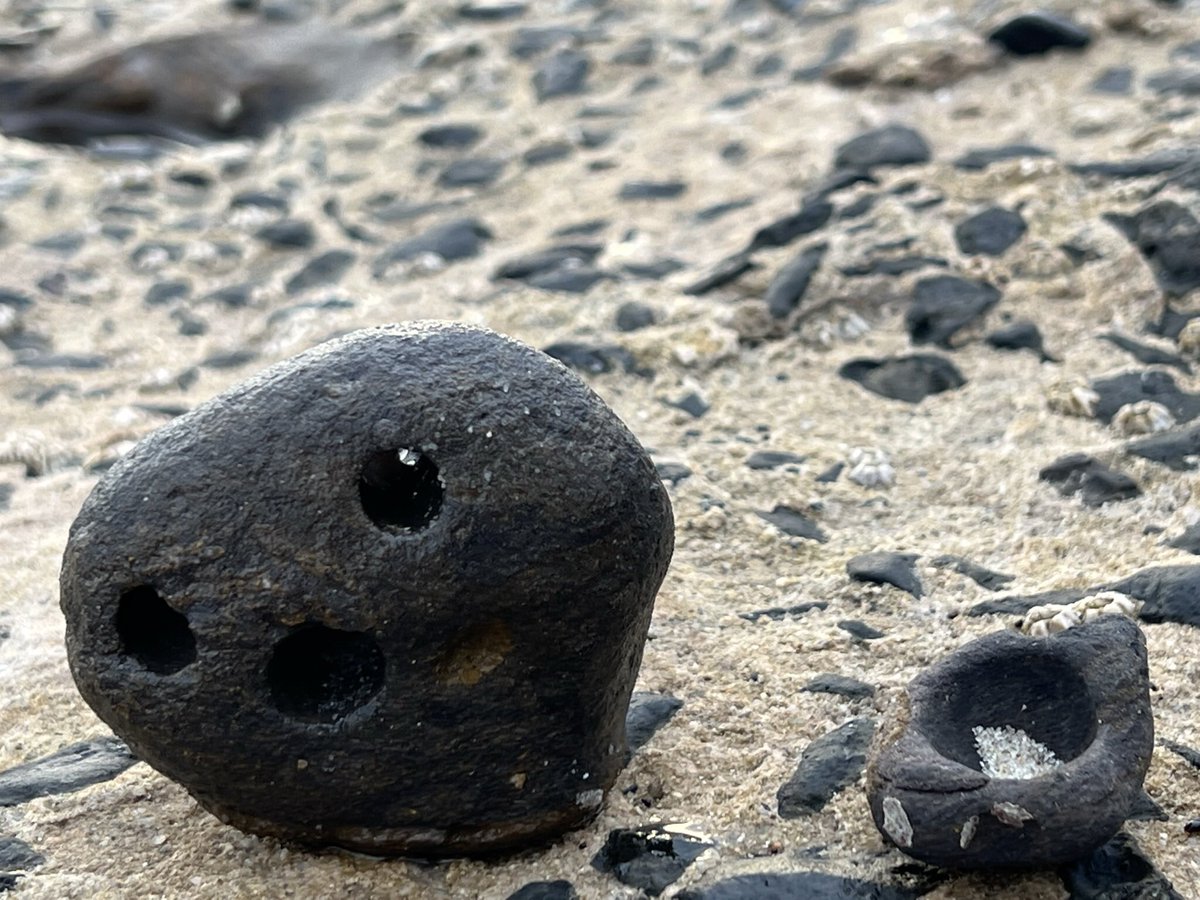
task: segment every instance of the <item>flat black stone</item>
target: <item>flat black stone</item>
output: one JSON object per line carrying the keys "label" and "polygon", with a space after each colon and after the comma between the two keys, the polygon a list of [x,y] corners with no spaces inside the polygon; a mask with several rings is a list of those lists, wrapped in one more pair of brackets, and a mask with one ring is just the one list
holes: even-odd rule
{"label": "flat black stone", "polygon": [[575,149],[573,145],[567,142],[550,142],[537,145],[525,151],[522,155],[522,160],[527,166],[534,167],[562,160],[572,155]]}
{"label": "flat black stone", "polygon": [[1164,747],[1182,758],[1194,767],[1200,768],[1200,752],[1176,741],[1164,739],[1162,743]]}
{"label": "flat black stone", "polygon": [[716,289],[731,283],[750,271],[761,267],[748,254],[740,253],[722,260],[705,275],[682,290],[685,294],[693,296],[702,296]]}
{"label": "flat black stone", "polygon": [[1140,362],[1150,365],[1168,365],[1190,374],[1191,370],[1190,364],[1179,355],[1138,341],[1134,339],[1116,332],[1107,332],[1099,337],[1128,352]]}
{"label": "flat black stone", "polygon": [[682,411],[697,419],[702,417],[711,409],[710,405],[702,396],[695,392],[690,392],[681,399],[672,401],[664,401],[665,405]]}
{"label": "flat black stone", "polygon": [[874,733],[874,721],[866,716],[849,721],[810,743],[803,752],[797,768],[791,777],[777,792],[778,812],[782,818],[791,819],[817,813],[839,792],[856,781],[862,773],[866,763],[866,753]]}
{"label": "flat black stone", "polygon": [[936,275],[921,280],[914,286],[911,304],[905,315],[905,324],[912,342],[917,345],[931,343],[946,349],[952,349],[952,339],[959,331],[972,325],[985,316],[1000,300],[1000,291],[987,282],[970,280],[948,275]]}
{"label": "flat black stone", "polygon": [[25,871],[35,868],[45,862],[45,858],[26,843],[14,837],[6,837],[0,836],[0,871],[4,872]]}
{"label": "flat black stone", "polygon": [[873,696],[875,692],[875,686],[851,677],[833,673],[822,673],[807,682],[800,690],[805,692],[833,694],[850,698],[862,698]]}
{"label": "flat black stone", "polygon": [[690,477],[693,473],[689,467],[681,463],[669,462],[660,462],[655,464],[656,471],[660,478],[663,482],[672,486]]}
{"label": "flat black stone", "polygon": [[1178,422],[1187,422],[1200,415],[1200,394],[1190,394],[1180,390],[1171,374],[1157,370],[1147,370],[1125,373],[1109,378],[1092,381],[1090,387],[1100,396],[1095,405],[1094,417],[1108,424],[1123,405],[1144,400],[1157,402],[1169,409]]}
{"label": "flat black stone", "polygon": [[1027,226],[1019,213],[999,207],[990,207],[959,223],[955,228],[955,238],[961,252],[970,255],[982,254],[992,256],[1001,256],[1025,234]]}
{"label": "flat black stone", "polygon": [[727,68],[735,59],[737,55],[737,46],[731,43],[726,43],[711,54],[701,60],[699,69],[702,76],[707,77]]}
{"label": "flat black stone", "polygon": [[613,278],[610,273],[587,266],[565,267],[538,273],[526,278],[525,282],[531,286],[543,290],[563,293],[584,294],[599,282]]}
{"label": "flat black stone", "polygon": [[805,202],[798,211],[757,229],[744,253],[748,254],[760,249],[787,246],[799,237],[816,231],[828,222],[832,215],[834,207],[829,201],[819,198]]}
{"label": "flat black stone", "polygon": [[634,691],[626,718],[626,733],[630,751],[636,751],[646,744],[655,733],[672,718],[683,705],[683,701],[669,695],[654,692]]}
{"label": "flat black stone", "polygon": [[696,222],[712,222],[733,212],[752,206],[754,202],[753,198],[744,197],[735,200],[722,202],[697,211],[693,217]]}
{"label": "flat black stone", "polygon": [[757,512],[758,516],[773,525],[786,535],[813,540],[823,543],[828,541],[828,537],[820,527],[811,519],[796,509],[783,505],[777,505],[769,512]]}
{"label": "flat black stone", "polygon": [[551,236],[558,238],[567,237],[584,237],[596,235],[601,232],[612,223],[606,219],[591,219],[556,228]]}
{"label": "flat black stone", "polygon": [[874,628],[859,620],[852,619],[838,621],[836,626],[849,634],[852,638],[862,641],[866,641],[878,639],[885,636],[884,632]]}
{"label": "flat black stone", "polygon": [[573,369],[590,374],[601,374],[619,370],[629,373],[636,369],[636,364],[631,353],[618,345],[597,345],[572,341],[560,341],[543,348],[543,352]]}
{"label": "flat black stone", "polygon": [[1200,523],[1196,523],[1188,527],[1179,535],[1168,542],[1168,546],[1178,549],[1184,550],[1195,555],[1200,555]]}
{"label": "flat black stone", "polygon": [[577,50],[565,49],[556,53],[540,65],[533,76],[532,83],[539,102],[562,97],[580,94],[584,92],[591,65],[589,58],[583,53]]}
{"label": "flat black stone", "polygon": [[[0,482],[0,512],[9,508],[11,500],[15,490],[13,485],[7,482]],[[3,637],[6,639],[9,635],[5,628]]]}
{"label": "flat black stone", "polygon": [[846,466],[844,462],[836,462],[823,472],[816,476],[815,481],[819,483],[835,483]]}
{"label": "flat black stone", "polygon": [[781,621],[790,616],[801,615],[814,609],[819,610],[827,609],[829,604],[824,601],[815,601],[787,607],[772,607],[738,614],[739,618],[749,621],[757,621],[761,616],[776,621]]}
{"label": "flat black stone", "polygon": [[578,900],[578,895],[571,883],[565,880],[557,880],[555,881],[544,881],[528,883],[509,896],[506,900]]}
{"label": "flat black stone", "polygon": [[1141,489],[1132,478],[1107,466],[1096,459],[1084,453],[1073,453],[1056,460],[1039,472],[1039,479],[1055,485],[1063,496],[1073,496],[1077,494],[1086,505],[1096,507],[1107,503],[1130,499],[1141,495]]}
{"label": "flat black stone", "polygon": [[995,349],[1016,351],[1028,349],[1036,353],[1043,362],[1058,361],[1046,352],[1043,337],[1040,330],[1034,322],[1027,320],[1018,320],[985,335],[985,342]]}
{"label": "flat black stone", "polygon": [[212,354],[201,361],[200,366],[209,369],[220,370],[236,368],[240,367],[256,360],[260,355],[257,351],[250,349],[241,349]]}
{"label": "flat black stone", "polygon": [[255,285],[250,283],[231,284],[214,290],[203,296],[206,301],[214,302],[231,309],[242,309],[249,305],[255,289]]}
{"label": "flat black stone", "polygon": [[960,556],[945,554],[933,558],[930,563],[937,568],[948,568],[971,579],[985,589],[993,591],[1001,590],[1008,584],[1015,580],[1015,576],[997,572],[972,562]]}
{"label": "flat black stone", "polygon": [[995,614],[1000,615],[1023,615],[1035,606],[1052,604],[1069,605],[1095,592],[1088,589],[1059,589],[1031,595],[1014,595],[981,602],[970,607],[966,614],[972,617]]}
{"label": "flat black stone", "polygon": [[493,276],[497,279],[527,280],[535,276],[559,269],[567,265],[575,266],[592,263],[604,250],[604,245],[596,243],[572,243],[556,245],[506,261],[499,266]]}
{"label": "flat black stone", "polygon": [[820,266],[828,246],[823,243],[806,249],[779,270],[767,289],[765,300],[769,314],[775,319],[784,319],[798,308],[808,288],[812,278]]}
{"label": "flat black stone", "polygon": [[880,166],[905,166],[928,162],[932,157],[929,145],[919,133],[910,127],[894,124],[865,132],[843,144],[836,151],[834,162],[836,168],[867,170]]}
{"label": "flat black stone", "polygon": [[48,756],[0,772],[0,807],[13,806],[40,797],[72,792],[114,778],[138,761],[123,742],[114,737],[102,737],[68,746]]}
{"label": "flat black stone", "polygon": [[548,25],[546,26],[519,27],[513,36],[508,47],[510,54],[519,59],[529,59],[544,53],[557,45],[582,39],[585,35],[581,29],[564,25]]}
{"label": "flat black stone", "polygon": [[1139,850],[1136,843],[1128,834],[1121,832],[1086,858],[1070,866],[1060,869],[1059,873],[1064,885],[1070,893],[1068,900],[1186,900]]}
{"label": "flat black stone", "polygon": [[110,365],[108,358],[99,354],[78,354],[43,352],[36,350],[21,350],[14,353],[13,364],[18,367],[36,369],[100,370]]}
{"label": "flat black stone", "polygon": [[615,829],[610,832],[602,848],[591,861],[592,866],[599,871],[613,874],[620,883],[642,889],[648,896],[657,896],[680,877],[691,863],[712,845],[708,842],[677,833],[668,832],[658,825],[648,825],[634,829]]}
{"label": "flat black stone", "polygon": [[652,37],[644,36],[634,39],[611,57],[612,64],[641,67],[648,66],[655,60],[657,53],[656,42]]}
{"label": "flat black stone", "polygon": [[375,278],[383,277],[389,267],[397,263],[410,261],[426,253],[436,254],[448,263],[478,256],[485,242],[493,237],[492,232],[477,219],[460,219],[435,226],[405,241],[393,245],[377,257],[372,268]]}
{"label": "flat black stone", "polygon": [[657,320],[657,315],[653,307],[639,301],[626,301],[617,310],[614,323],[617,330],[626,333],[636,331],[654,325]]}
{"label": "flat black stone", "polygon": [[1166,151],[1142,157],[1068,164],[1067,169],[1079,175],[1118,180],[1141,178],[1175,172],[1196,160],[1195,151]]}
{"label": "flat black stone", "polygon": [[710,886],[685,890],[677,895],[677,900],[915,900],[922,893],[907,888],[814,872],[795,872],[738,875],[718,882]]}
{"label": "flat black stone", "polygon": [[1137,248],[1146,260],[1163,290],[1170,296],[1183,295],[1200,286],[1200,223],[1189,209],[1172,200],[1154,201],[1131,215],[1107,214],[1104,218],[1119,229]]}
{"label": "flat black stone", "polygon": [[624,273],[633,277],[648,280],[660,280],[685,268],[686,264],[679,260],[672,258],[665,258],[651,262],[641,263],[632,262],[626,264],[621,268]]}
{"label": "flat black stone", "polygon": [[459,17],[467,20],[491,23],[511,20],[523,16],[527,10],[527,4],[520,2],[498,2],[494,3],[466,3],[461,5],[456,9]]}
{"label": "flat black stone", "polygon": [[959,388],[966,384],[966,379],[953,363],[943,357],[931,354],[913,354],[907,356],[887,358],[881,360],[860,358],[845,363],[838,370],[839,375],[855,382],[871,392],[883,397],[916,404],[930,395]]}
{"label": "flat black stone", "polygon": [[500,158],[482,157],[455,160],[447,165],[438,176],[437,185],[443,188],[484,187],[494,184],[502,174],[506,166],[506,162]]}
{"label": "flat black stone", "polygon": [[455,149],[459,150],[470,149],[483,139],[485,133],[483,129],[474,125],[462,123],[447,123],[426,128],[418,134],[417,139],[424,146],[435,149]]}
{"label": "flat black stone", "polygon": [[1090,32],[1069,19],[1052,13],[1039,11],[1019,15],[1002,24],[990,33],[988,37],[991,42],[998,44],[1011,54],[1020,56],[1041,55],[1055,48],[1079,50],[1087,47],[1091,41]]}
{"label": "flat black stone", "polygon": [[926,268],[932,267],[947,268],[950,262],[944,258],[919,255],[894,258],[873,258],[862,264],[839,267],[839,272],[848,277],[886,276],[893,277]]}
{"label": "flat black stone", "polygon": [[1013,144],[986,148],[977,148],[970,150],[954,162],[955,167],[963,170],[974,171],[980,171],[996,163],[1025,158],[1033,158],[1050,157],[1054,155],[1051,151],[1033,145]]}
{"label": "flat black stone", "polygon": [[274,248],[287,250],[310,248],[315,242],[315,231],[311,223],[305,220],[286,219],[264,226],[255,233],[255,237]]}
{"label": "flat black stone", "polygon": [[320,287],[325,287],[338,283],[357,259],[357,254],[347,250],[329,250],[315,257],[286,281],[285,290],[289,296],[294,296],[305,291]]}
{"label": "flat black stone", "polygon": [[1200,457],[1200,425],[1186,428],[1176,429],[1148,436],[1131,442],[1125,446],[1125,451],[1129,454],[1163,464],[1177,471],[1193,471],[1196,467],[1195,459]]}
{"label": "flat black stone", "polygon": [[1106,588],[1126,594],[1144,602],[1139,618],[1151,624],[1170,622],[1200,627],[1200,565],[1173,565],[1145,569],[1111,584]]}
{"label": "flat black stone", "polygon": [[787,451],[762,450],[753,452],[746,460],[746,466],[753,470],[770,470],[785,465],[802,463],[807,457]]}
{"label": "flat black stone", "polygon": [[278,192],[251,190],[236,193],[230,201],[230,209],[254,208],[274,211],[287,214],[291,203],[286,196]]}
{"label": "flat black stone", "polygon": [[857,555],[846,563],[846,571],[853,580],[868,583],[892,585],[919,598],[923,595],[923,588],[916,570],[916,562],[920,558],[918,554],[878,551]]}
{"label": "flat black stone", "polygon": [[650,181],[640,180],[627,182],[622,185],[618,193],[618,199],[627,201],[632,200],[654,200],[673,199],[682,195],[687,190],[687,185],[680,181]]}

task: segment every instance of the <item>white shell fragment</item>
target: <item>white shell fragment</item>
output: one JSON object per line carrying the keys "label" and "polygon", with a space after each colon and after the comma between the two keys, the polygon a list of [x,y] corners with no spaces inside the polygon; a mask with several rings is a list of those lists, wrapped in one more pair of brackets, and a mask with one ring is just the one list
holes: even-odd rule
{"label": "white shell fragment", "polygon": [[1032,738],[1024,731],[1011,726],[997,727],[976,726],[972,729],[981,764],[981,770],[988,778],[1011,779],[1027,779],[1040,776],[1060,766],[1061,762],[1049,748]]}
{"label": "white shell fragment", "polygon": [[1102,591],[1083,598],[1069,605],[1053,604],[1032,607],[1026,614],[1021,624],[1021,631],[1034,637],[1043,637],[1095,619],[1102,615],[1118,614],[1137,619],[1144,602],[1116,591]]}
{"label": "white shell fragment", "polygon": [[1129,436],[1156,433],[1170,429],[1176,424],[1175,416],[1162,403],[1145,400],[1123,405],[1112,418],[1112,426],[1121,434]]}
{"label": "white shell fragment", "polygon": [[965,850],[973,840],[977,830],[979,819],[978,814],[970,817],[963,823],[960,834],[959,844],[960,848]]}
{"label": "white shell fragment", "polygon": [[912,845],[913,832],[911,824],[900,801],[894,797],[887,797],[882,800],[883,826],[885,831],[898,847],[909,849]]}
{"label": "white shell fragment", "polygon": [[872,448],[856,447],[851,450],[848,457],[850,468],[847,478],[864,487],[891,487],[895,482],[895,471],[886,453],[880,450]]}
{"label": "white shell fragment", "polygon": [[1013,827],[1022,828],[1025,822],[1035,819],[1029,811],[1014,803],[1004,801],[995,803],[991,807],[992,814],[1003,824]]}

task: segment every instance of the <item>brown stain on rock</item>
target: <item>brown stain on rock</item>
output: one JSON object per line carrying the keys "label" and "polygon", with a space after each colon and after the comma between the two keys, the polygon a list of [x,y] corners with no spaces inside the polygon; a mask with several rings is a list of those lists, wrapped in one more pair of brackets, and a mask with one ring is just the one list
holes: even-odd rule
{"label": "brown stain on rock", "polygon": [[512,636],[506,624],[497,618],[470,627],[459,633],[443,652],[435,664],[435,675],[441,684],[473,686],[501,665],[513,647]]}

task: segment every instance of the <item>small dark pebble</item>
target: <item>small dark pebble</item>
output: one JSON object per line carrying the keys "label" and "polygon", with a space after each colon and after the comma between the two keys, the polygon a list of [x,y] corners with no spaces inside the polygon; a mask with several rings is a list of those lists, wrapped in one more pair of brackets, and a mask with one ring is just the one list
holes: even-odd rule
{"label": "small dark pebble", "polygon": [[506,900],[578,900],[578,895],[571,883],[565,880],[557,880],[555,881],[544,881],[528,883],[509,896]]}
{"label": "small dark pebble", "polygon": [[866,754],[875,730],[872,718],[862,717],[848,721],[836,729],[811,742],[803,752],[797,768],[789,780],[777,790],[778,811],[781,818],[790,819],[817,813],[840,791],[855,782],[862,773],[866,763]]}
{"label": "small dark pebble", "polygon": [[657,320],[657,315],[653,307],[639,301],[627,301],[618,308],[615,317],[615,327],[622,332],[633,332],[654,325]]}
{"label": "small dark pebble", "polygon": [[923,587],[916,571],[917,554],[879,551],[857,555],[846,563],[846,571],[853,580],[868,583],[892,585],[919,598],[923,595]]}
{"label": "small dark pebble", "polygon": [[26,843],[14,837],[6,837],[0,836],[0,871],[9,872],[30,870],[44,863],[46,859]]}
{"label": "small dark pebble", "polygon": [[[1193,151],[1168,151],[1130,159],[1108,160],[1069,164],[1067,168],[1075,174],[1112,179],[1131,179],[1172,173],[1197,159]],[[1121,217],[1110,217],[1110,221]]]}
{"label": "small dark pebble", "polygon": [[1189,428],[1172,430],[1142,438],[1127,444],[1125,448],[1126,452],[1139,457],[1164,464],[1177,471],[1193,471],[1196,467],[1196,460],[1200,455],[1200,426],[1194,426]]}
{"label": "small dark pebble", "polygon": [[618,192],[618,198],[622,200],[650,200],[673,199],[683,194],[687,187],[685,183],[678,181],[633,181],[624,183]]}
{"label": "small dark pebble", "polygon": [[303,220],[286,219],[265,226],[256,232],[255,237],[273,247],[279,249],[308,249],[315,243],[315,232],[311,223]]}
{"label": "small dark pebble", "polygon": [[237,368],[259,359],[259,352],[248,349],[242,349],[212,354],[206,358],[199,364],[205,368],[219,370]]}
{"label": "small dark pebble", "polygon": [[840,376],[856,382],[869,391],[885,398],[912,403],[917,403],[931,395],[959,388],[966,384],[966,379],[953,363],[943,357],[932,354],[914,354],[908,356],[887,358],[881,360],[860,358],[845,363],[837,370]]}
{"label": "small dark pebble", "polygon": [[760,267],[747,253],[739,253],[721,260],[704,276],[684,288],[684,293],[693,296],[701,296],[733,282],[745,274]]}
{"label": "small dark pebble", "polygon": [[1161,95],[1176,95],[1190,97],[1200,95],[1200,71],[1188,68],[1175,68],[1158,72],[1146,79],[1146,87]]}
{"label": "small dark pebble", "polygon": [[579,294],[585,293],[598,283],[612,278],[612,274],[587,266],[565,267],[535,274],[524,280],[530,286],[543,290],[557,292]]}
{"label": "small dark pebble", "polygon": [[290,205],[288,199],[283,194],[263,191],[244,191],[235,194],[230,203],[230,209],[251,208],[265,209],[287,214]]}
{"label": "small dark pebble", "polygon": [[1163,740],[1162,743],[1164,747],[1182,758],[1194,767],[1200,768],[1200,752],[1181,743],[1170,740]]}
{"label": "small dark pebble", "polygon": [[850,634],[852,638],[862,641],[874,640],[884,637],[885,633],[868,625],[860,620],[849,619],[839,621],[836,623],[839,628]]}
{"label": "small dark pebble", "polygon": [[73,256],[82,248],[86,240],[86,236],[81,232],[63,232],[34,242],[33,247],[65,256]]}
{"label": "small dark pebble", "polygon": [[989,34],[989,40],[999,45],[1011,54],[1022,56],[1046,54],[1050,49],[1059,48],[1078,50],[1087,47],[1092,39],[1088,31],[1069,19],[1049,12],[1032,12],[1019,15],[1002,24]]}
{"label": "small dark pebble", "polygon": [[1108,332],[1099,337],[1128,352],[1140,362],[1150,365],[1165,365],[1177,368],[1187,373],[1191,373],[1191,367],[1183,358],[1178,355],[1138,341],[1127,336],[1114,332]]}
{"label": "small dark pebble", "polygon": [[1144,400],[1158,402],[1171,411],[1177,421],[1186,423],[1200,415],[1200,394],[1191,394],[1181,391],[1171,375],[1158,369],[1124,373],[1110,378],[1091,381],[1090,386],[1100,398],[1095,404],[1095,417],[1105,423],[1109,423],[1122,406]]}
{"label": "small dark pebble", "polygon": [[556,46],[581,39],[585,35],[577,28],[561,25],[547,25],[549,26],[519,27],[509,43],[508,48],[511,55],[519,59],[530,59],[546,52]]}
{"label": "small dark pebble", "polygon": [[1200,818],[1188,821],[1184,826],[1185,833],[1190,834],[1196,834],[1200,833]]}
{"label": "small dark pebble", "polygon": [[769,512],[758,512],[759,517],[771,524],[787,535],[817,541],[823,543],[828,541],[828,537],[820,527],[814,521],[798,510],[785,505],[777,505]]}
{"label": "small dark pebble", "polygon": [[636,371],[636,364],[632,355],[628,350],[617,345],[595,345],[570,341],[561,341],[543,348],[543,352],[571,368],[590,374],[600,374],[619,370],[629,373]]}
{"label": "small dark pebble", "polygon": [[1149,204],[1132,215],[1108,214],[1104,218],[1119,229],[1136,246],[1148,263],[1162,289],[1172,296],[1183,295],[1200,286],[1200,224],[1190,210],[1170,199]]}
{"label": "small dark pebble", "polygon": [[1186,900],[1141,852],[1134,841],[1127,833],[1121,832],[1086,858],[1072,865],[1061,868],[1058,873],[1070,893],[1069,900]]}
{"label": "small dark pebble", "polygon": [[521,17],[527,10],[527,5],[522,2],[499,2],[495,3],[467,3],[459,6],[457,12],[460,17],[467,20],[491,23],[505,21]]}
{"label": "small dark pebble", "polygon": [[868,170],[878,166],[902,166],[925,163],[931,159],[931,151],[925,139],[915,130],[906,126],[893,124],[862,133],[839,147],[836,152],[834,163],[836,168]]}
{"label": "small dark pebble", "polygon": [[1044,363],[1058,361],[1045,351],[1043,337],[1036,324],[1028,320],[1019,320],[987,334],[984,341],[990,346],[996,349],[1017,351],[1027,349],[1035,352]]}
{"label": "small dark pebble", "polygon": [[980,602],[967,609],[967,615],[973,617],[995,614],[1004,615],[1022,615],[1035,606],[1052,604],[1061,605],[1069,605],[1095,592],[1088,589],[1058,589],[1031,595],[1012,595]]}
{"label": "small dark pebble", "polygon": [[116,777],[137,761],[123,742],[114,737],[102,737],[68,746],[48,756],[0,772],[0,807],[13,806],[40,797],[72,792]]}
{"label": "small dark pebble", "polygon": [[527,166],[534,167],[562,160],[570,156],[574,151],[573,145],[568,142],[562,141],[540,144],[525,151],[522,155],[522,160]]}
{"label": "small dark pebble", "polygon": [[[14,493],[14,489],[13,485],[7,482],[0,482],[0,511],[8,509],[10,504],[11,499]],[[6,639],[9,635],[7,628],[0,628],[1,635],[0,640]]]}
{"label": "small dark pebble", "polygon": [[924,268],[934,267],[947,268],[950,262],[944,258],[924,256],[907,256],[896,258],[875,258],[861,264],[839,267],[839,272],[848,277],[885,276],[893,277]]}
{"label": "small dark pebble", "polygon": [[1078,494],[1086,505],[1096,507],[1106,503],[1135,498],[1143,492],[1132,478],[1107,466],[1096,459],[1084,453],[1073,453],[1056,460],[1039,472],[1039,479],[1055,485],[1063,496],[1072,496]]}
{"label": "small dark pebble", "polygon": [[610,832],[602,848],[592,860],[592,866],[599,871],[613,874],[621,883],[643,890],[648,896],[657,896],[668,886],[677,880],[691,863],[712,845],[708,842],[685,834],[668,832],[661,825],[650,825],[635,829],[615,829]]}
{"label": "small dark pebble", "polygon": [[823,259],[827,248],[827,244],[821,243],[803,251],[780,269],[768,287],[765,300],[770,316],[775,319],[784,319],[798,308],[808,288],[812,278],[818,269]]}
{"label": "small dark pebble", "polygon": [[1114,95],[1125,95],[1131,93],[1133,80],[1133,68],[1126,66],[1117,66],[1103,69],[1090,85],[1090,90],[1095,93]]}
{"label": "small dark pebble", "polygon": [[1015,144],[986,148],[974,148],[954,161],[955,168],[974,171],[983,170],[995,163],[1025,158],[1052,157],[1053,153],[1046,149],[1031,145]]}
{"label": "small dark pebble", "polygon": [[850,698],[864,698],[875,695],[875,687],[867,683],[851,677],[835,673],[821,673],[806,683],[800,690],[805,692],[833,694]]}
{"label": "small dark pebble", "polygon": [[1196,523],[1188,527],[1179,535],[1168,542],[1168,546],[1177,549],[1184,550],[1195,555],[1200,555],[1200,523]]}
{"label": "small dark pebble", "polygon": [[660,462],[655,465],[656,471],[662,481],[667,484],[674,485],[690,477],[693,473],[689,467],[681,463],[667,462]]}
{"label": "small dark pebble", "polygon": [[760,450],[753,453],[746,459],[746,465],[752,470],[769,470],[785,465],[802,463],[807,457],[787,451]]}
{"label": "small dark pebble", "polygon": [[959,223],[955,229],[955,238],[961,252],[970,255],[982,254],[993,256],[1001,256],[1026,233],[1026,224],[1019,213],[999,207],[990,207]]}
{"label": "small dark pebble", "polygon": [[395,244],[380,255],[373,264],[373,273],[376,278],[382,277],[391,266],[397,263],[410,261],[426,253],[436,254],[447,262],[458,261],[476,256],[481,252],[484,242],[493,238],[492,232],[478,220],[469,218],[456,220],[436,226],[405,241]]}
{"label": "small dark pebble", "polygon": [[915,900],[923,893],[912,889],[822,873],[800,872],[738,875],[718,882],[708,887],[689,889],[677,894],[677,900]]}
{"label": "small dark pebble", "polygon": [[532,83],[539,102],[561,97],[579,94],[584,91],[591,66],[589,58],[577,50],[565,49],[556,53],[539,66],[533,77]]}
{"label": "small dark pebble", "polygon": [[1171,622],[1200,627],[1200,565],[1175,565],[1155,567],[1142,570],[1105,588],[1124,593],[1144,602],[1140,615],[1142,620],[1152,624]]}
{"label": "small dark pebble", "polygon": [[826,224],[833,214],[833,205],[829,201],[817,198],[805,202],[798,211],[768,224],[757,230],[745,251],[748,254],[760,249],[786,246],[801,236],[814,232]]}
{"label": "small dark pebble", "polygon": [[631,262],[624,265],[621,270],[632,277],[648,280],[660,280],[685,268],[686,264],[679,260],[672,258],[666,258],[650,262],[642,263]]}
{"label": "small dark pebble", "polygon": [[478,143],[484,136],[484,130],[474,125],[458,123],[450,123],[426,128],[418,134],[417,139],[424,146],[435,149],[469,149]]}
{"label": "small dark pebble", "polygon": [[315,257],[286,281],[285,288],[288,295],[292,296],[314,288],[327,286],[339,282],[358,257],[354,252],[345,250],[329,250]]}
{"label": "small dark pebble", "polygon": [[757,621],[761,616],[775,621],[779,621],[791,616],[801,615],[812,610],[827,610],[829,603],[822,601],[815,601],[788,607],[772,607],[738,614],[739,618],[749,621]]}
{"label": "small dark pebble", "polygon": [[635,691],[632,695],[626,719],[626,727],[627,739],[630,750],[635,752],[647,743],[654,734],[673,717],[683,705],[683,701],[669,695],[655,692]]}
{"label": "small dark pebble", "polygon": [[557,245],[506,261],[499,266],[493,277],[499,279],[527,280],[535,276],[569,266],[575,267],[593,262],[604,249],[603,244],[591,243],[571,243]]}
{"label": "small dark pebble", "polygon": [[557,238],[568,237],[580,237],[593,236],[601,232],[611,224],[609,220],[603,219],[591,219],[561,227],[552,232],[552,236]]}
{"label": "small dark pebble", "polygon": [[693,219],[698,222],[709,222],[714,221],[736,211],[752,206],[754,202],[752,198],[740,198],[735,200],[718,203],[700,210],[694,214]]}
{"label": "small dark pebble", "polygon": [[456,160],[448,164],[439,175],[437,181],[438,186],[443,188],[486,187],[496,182],[504,171],[506,164],[502,159],[486,157],[477,157]]}
{"label": "small dark pebble", "polygon": [[972,325],[986,315],[1000,300],[1000,291],[987,282],[970,280],[950,275],[936,275],[921,280],[914,286],[911,304],[905,315],[905,324],[913,344],[932,343],[946,349],[953,349],[952,338],[960,331]]}
{"label": "small dark pebble", "polygon": [[823,472],[816,476],[815,481],[819,483],[833,483],[837,481],[845,467],[845,463],[841,462],[836,462]]}
{"label": "small dark pebble", "polygon": [[650,65],[656,58],[657,50],[655,40],[647,35],[635,39],[614,54],[611,59],[613,64],[641,67]]}
{"label": "small dark pebble", "polygon": [[674,401],[664,401],[667,406],[680,410],[697,419],[702,417],[711,409],[710,405],[702,396],[695,392],[690,392],[681,399]]}
{"label": "small dark pebble", "polygon": [[109,364],[107,357],[99,354],[76,354],[43,352],[35,350],[22,350],[15,353],[13,363],[17,367],[37,369],[58,369],[95,370],[106,368]]}
{"label": "small dark pebble", "polygon": [[219,288],[205,295],[204,300],[218,303],[230,309],[240,309],[248,306],[254,291],[254,285],[247,283],[240,283]]}
{"label": "small dark pebble", "polygon": [[984,588],[991,591],[1001,590],[1008,584],[1015,580],[1015,576],[993,571],[959,556],[944,554],[931,559],[932,566],[939,568],[948,568],[971,579]]}
{"label": "small dark pebble", "polygon": [[727,43],[702,60],[700,66],[700,75],[707,77],[728,67],[735,59],[737,55],[737,46],[731,43]]}

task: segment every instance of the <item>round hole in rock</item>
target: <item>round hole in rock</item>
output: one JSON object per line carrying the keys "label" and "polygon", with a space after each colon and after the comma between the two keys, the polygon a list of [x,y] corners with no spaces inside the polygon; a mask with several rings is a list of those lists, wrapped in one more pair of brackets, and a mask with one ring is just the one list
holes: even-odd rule
{"label": "round hole in rock", "polygon": [[363,467],[359,482],[359,492],[364,511],[377,526],[391,530],[415,530],[426,527],[436,516],[441,508],[444,490],[437,467],[428,456],[413,448],[400,448],[376,452],[371,455]]}
{"label": "round hole in rock", "polygon": [[196,660],[196,642],[185,616],[170,607],[154,589],[147,585],[141,585],[122,592],[119,598],[115,622],[122,653],[131,656],[147,669],[157,674],[173,674]]}
{"label": "round hole in rock", "polygon": [[950,689],[923,703],[916,725],[941,755],[977,770],[982,770],[973,727],[1017,729],[1052,751],[1057,759],[1065,762],[1080,756],[1096,737],[1096,705],[1082,674],[1062,659],[1044,651],[1001,655],[968,661],[955,672]]}
{"label": "round hole in rock", "polygon": [[386,663],[377,642],[368,634],[334,629],[319,625],[309,625],[302,627],[280,641],[275,647],[267,667],[267,679],[274,704],[284,714],[299,720],[320,723],[331,723],[343,718],[370,701],[382,689]]}

